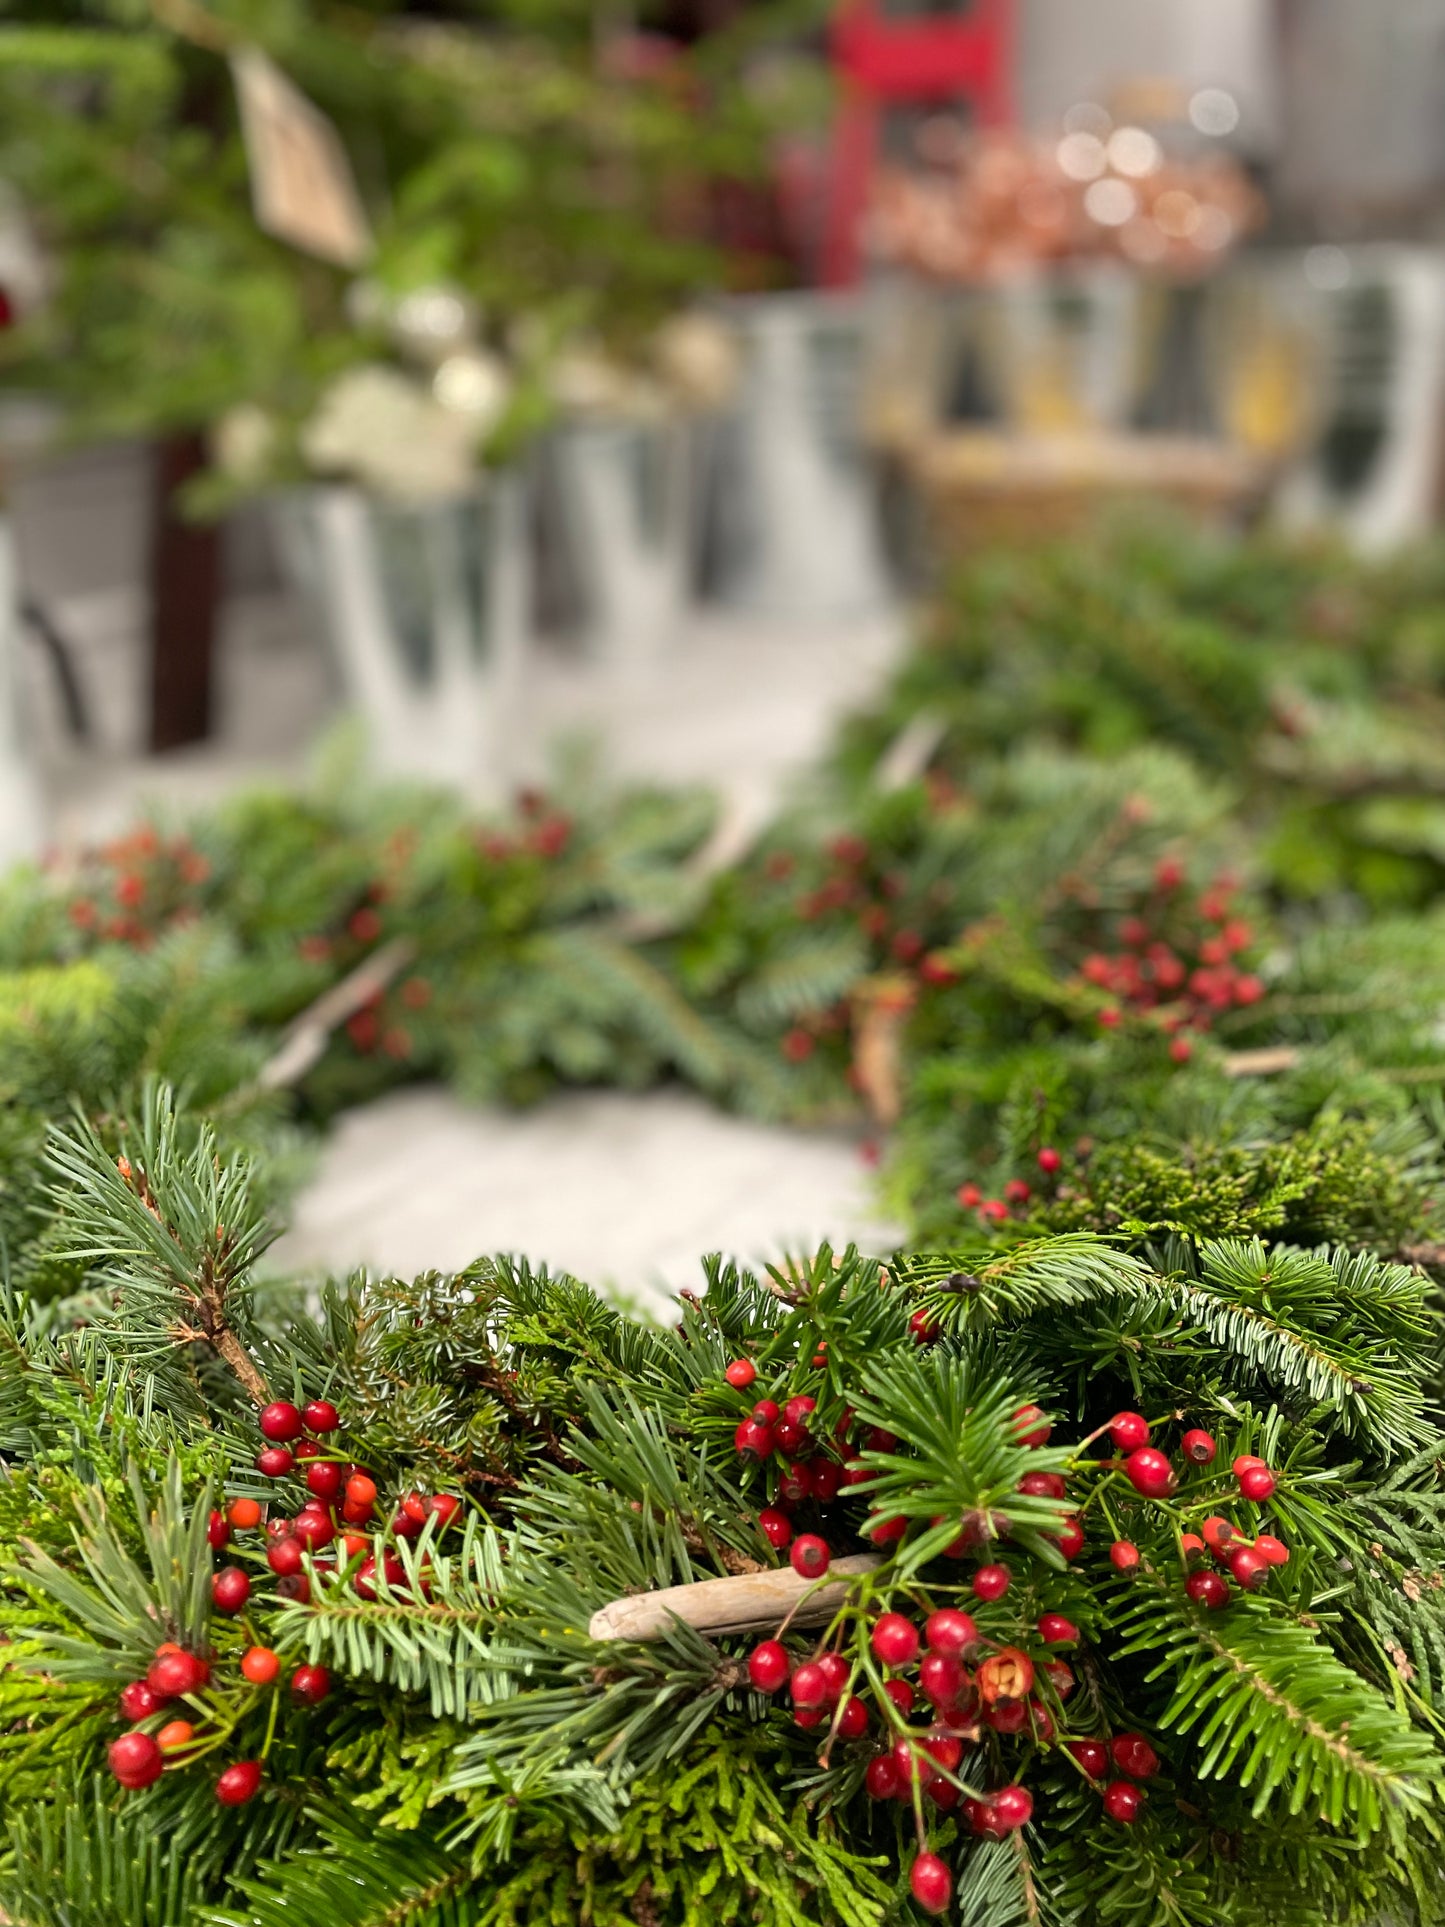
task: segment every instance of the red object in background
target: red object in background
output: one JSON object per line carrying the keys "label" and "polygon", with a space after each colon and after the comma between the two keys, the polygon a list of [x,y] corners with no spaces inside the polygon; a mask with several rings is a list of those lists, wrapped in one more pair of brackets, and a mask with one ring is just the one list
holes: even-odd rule
{"label": "red object in background", "polygon": [[891,108],[943,108],[966,102],[974,126],[997,127],[1011,121],[1013,0],[965,0],[956,12],[901,18],[887,14],[882,0],[842,0],[831,29],[832,60],[839,77],[842,100],[833,135],[829,167],[828,204],[821,265],[824,285],[846,287],[858,279],[860,229],[879,155],[883,120]]}

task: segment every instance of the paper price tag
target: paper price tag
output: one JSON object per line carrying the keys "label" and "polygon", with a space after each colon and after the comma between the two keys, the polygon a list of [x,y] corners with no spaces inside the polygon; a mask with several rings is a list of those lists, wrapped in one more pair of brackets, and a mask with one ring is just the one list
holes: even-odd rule
{"label": "paper price tag", "polygon": [[373,242],[347,155],[334,125],[259,48],[245,48],[232,55],[231,61],[251,179],[254,213],[260,228],[290,245],[342,267],[357,268],[370,256]]}

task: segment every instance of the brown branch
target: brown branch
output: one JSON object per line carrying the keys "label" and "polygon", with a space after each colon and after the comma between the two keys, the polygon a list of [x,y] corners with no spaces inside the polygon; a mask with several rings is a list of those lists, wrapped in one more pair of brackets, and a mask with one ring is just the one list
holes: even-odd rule
{"label": "brown branch", "polygon": [[705,1633],[726,1633],[773,1629],[788,1615],[801,1624],[827,1621],[846,1597],[850,1580],[877,1567],[880,1562],[876,1554],[855,1554],[832,1562],[829,1579],[821,1584],[804,1579],[789,1567],[773,1568],[745,1576],[706,1580],[614,1600],[594,1613],[587,1629],[592,1640],[623,1639],[645,1641],[661,1637],[676,1620]]}
{"label": "brown branch", "polygon": [[293,1087],[321,1059],[334,1029],[380,996],[394,979],[416,956],[416,942],[405,936],[388,941],[307,1007],[287,1028],[279,1048],[258,1072],[251,1089],[266,1092]]}

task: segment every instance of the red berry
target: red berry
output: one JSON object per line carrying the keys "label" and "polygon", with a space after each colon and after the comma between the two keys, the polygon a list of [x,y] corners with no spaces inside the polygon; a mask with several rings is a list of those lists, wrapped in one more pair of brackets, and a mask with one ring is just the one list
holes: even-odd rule
{"label": "red berry", "polygon": [[299,1513],[294,1523],[294,1538],[304,1549],[316,1552],[335,1540],[336,1530],[331,1518],[323,1511],[306,1507]]}
{"label": "red berry", "polygon": [[1101,1741],[1090,1739],[1074,1739],[1066,1742],[1067,1749],[1091,1779],[1102,1779],[1109,1769],[1109,1755],[1107,1747]]}
{"label": "red berry", "polygon": [[805,1708],[821,1707],[829,1702],[829,1689],[827,1677],[822,1667],[815,1662],[806,1662],[793,1672],[790,1683],[790,1692],[794,1705]]}
{"label": "red berry", "polygon": [[1139,1733],[1126,1732],[1115,1736],[1109,1743],[1109,1749],[1116,1769],[1136,1780],[1148,1779],[1157,1773],[1159,1764],[1157,1753],[1150,1743]]}
{"label": "red berry", "polygon": [[256,1468],[265,1476],[272,1478],[280,1478],[286,1476],[292,1470],[294,1462],[293,1454],[283,1446],[273,1446],[263,1449],[257,1456],[255,1462]]}
{"label": "red berry", "polygon": [[1148,1444],[1150,1433],[1149,1426],[1143,1415],[1133,1411],[1124,1411],[1115,1415],[1107,1428],[1117,1449],[1129,1454]]}
{"label": "red berry", "polygon": [[894,1798],[899,1789],[899,1777],[890,1752],[875,1756],[868,1764],[865,1774],[865,1786],[870,1797],[879,1800]]}
{"label": "red berry", "polygon": [[936,1708],[952,1704],[963,1690],[967,1678],[961,1661],[952,1655],[930,1651],[922,1659],[919,1672],[919,1684],[924,1695]]}
{"label": "red berry", "polygon": [[938,1915],[948,1910],[952,1893],[952,1876],[946,1863],[937,1855],[921,1851],[915,1858],[910,1873],[910,1891],[915,1902],[927,1913]]}
{"label": "red berry", "polygon": [[940,1336],[941,1328],[937,1321],[922,1307],[912,1313],[909,1319],[909,1327],[916,1343],[925,1344],[933,1342]]}
{"label": "red berry", "polygon": [[738,1390],[744,1390],[751,1386],[757,1376],[756,1367],[750,1359],[744,1357],[732,1361],[726,1368],[724,1376],[729,1385]]}
{"label": "red berry", "polygon": [[916,1696],[914,1688],[910,1682],[900,1679],[891,1679],[884,1682],[883,1689],[884,1693],[905,1718],[910,1716],[914,1708]]}
{"label": "red berry", "polygon": [[1166,1454],[1152,1447],[1145,1446],[1131,1452],[1124,1462],[1125,1475],[1138,1492],[1145,1497],[1162,1498],[1173,1492],[1177,1484],[1177,1477]]}
{"label": "red berry", "polygon": [[825,1716],[825,1709],[820,1707],[814,1708],[800,1708],[795,1711],[793,1717],[795,1725],[801,1728],[808,1729],[815,1728],[822,1723]]}
{"label": "red berry", "polygon": [[1192,1428],[1183,1434],[1180,1443],[1182,1454],[1193,1463],[1203,1465],[1211,1463],[1216,1456],[1217,1450],[1216,1442],[1208,1432],[1198,1428]]}
{"label": "red berry", "polygon": [[774,1448],[774,1436],[771,1427],[751,1417],[742,1421],[735,1430],[734,1438],[735,1448],[740,1455],[754,1458],[760,1461],[770,1456]]}
{"label": "red berry", "polygon": [[1235,1581],[1243,1590],[1250,1591],[1259,1590],[1267,1581],[1271,1564],[1256,1547],[1243,1546],[1230,1554],[1229,1569]]}
{"label": "red berry", "polygon": [[868,1708],[863,1700],[855,1695],[848,1699],[839,1718],[837,1729],[841,1737],[847,1740],[859,1739],[867,1730],[869,1725]]}
{"label": "red berry", "polygon": [[196,1691],[203,1682],[204,1672],[201,1664],[192,1654],[178,1650],[159,1652],[148,1669],[145,1682],[162,1701],[181,1697]]}
{"label": "red berry", "polygon": [[808,1436],[805,1428],[783,1417],[772,1427],[775,1448],[791,1459],[798,1459],[808,1442]]}
{"label": "red berry", "polygon": [[1037,1623],[1038,1633],[1046,1644],[1060,1644],[1076,1642],[1080,1636],[1078,1627],[1064,1615],[1051,1612],[1041,1616]]}
{"label": "red berry", "polygon": [[965,1209],[975,1209],[982,1203],[983,1193],[977,1185],[970,1182],[959,1185],[956,1195],[957,1202]]}
{"label": "red berry", "polygon": [[828,1504],[835,1498],[842,1483],[843,1469],[835,1460],[815,1460],[810,1467],[810,1479],[813,1497],[821,1504]]}
{"label": "red berry", "polygon": [[303,1429],[302,1414],[294,1404],[286,1401],[277,1401],[265,1407],[259,1417],[259,1427],[264,1437],[275,1443],[284,1443],[298,1437]]}
{"label": "red berry", "polygon": [[771,1695],[779,1690],[789,1677],[790,1663],[785,1649],[779,1641],[771,1638],[755,1647],[749,1657],[748,1670],[751,1683],[757,1690]]}
{"label": "red berry", "polygon": [[207,1528],[207,1540],[212,1549],[219,1550],[225,1546],[230,1536],[230,1526],[223,1513],[213,1508],[210,1513]]}
{"label": "red berry", "polygon": [[365,1524],[371,1517],[377,1495],[377,1485],[367,1474],[355,1473],[347,1479],[344,1492],[343,1517],[348,1524]]}
{"label": "red berry", "polygon": [[795,1572],[806,1579],[815,1580],[827,1572],[830,1561],[830,1552],[826,1541],[816,1534],[802,1534],[794,1541],[790,1550],[790,1562]]}
{"label": "red berry", "polygon": [[1189,1570],[1194,1570],[1204,1562],[1207,1552],[1204,1541],[1196,1534],[1187,1532],[1180,1535],[1180,1547],[1185,1563]]}
{"label": "red berry", "polygon": [[280,1665],[280,1658],[272,1649],[256,1646],[249,1648],[239,1666],[243,1676],[248,1682],[257,1685],[267,1684],[276,1678]]}
{"label": "red berry", "polygon": [[318,1499],[327,1503],[333,1502],[341,1491],[342,1479],[341,1465],[329,1460],[314,1460],[306,1468],[305,1481],[309,1492]]}
{"label": "red berry", "polygon": [[438,1532],[446,1529],[461,1511],[462,1501],[458,1496],[450,1493],[434,1493],[430,1500],[430,1512],[432,1517],[436,1519]]}
{"label": "red berry", "polygon": [[1208,1570],[1191,1573],[1185,1581],[1185,1591],[1192,1600],[1210,1610],[1220,1610],[1228,1605],[1230,1596],[1227,1584],[1218,1573]]}
{"label": "red berry", "polygon": [[281,1576],[276,1579],[275,1591],[278,1598],[303,1604],[309,1603],[310,1595],[310,1583],[305,1573],[298,1572]]}
{"label": "red berry", "polygon": [[1260,1504],[1269,1499],[1276,1489],[1276,1480],[1272,1471],[1266,1466],[1250,1466],[1237,1476],[1242,1497]]}
{"label": "red berry", "polygon": [[981,1601],[992,1602],[1001,1599],[1008,1591],[1012,1576],[1010,1568],[1002,1563],[981,1566],[973,1577],[972,1590]]}
{"label": "red berry", "polygon": [[262,1516],[262,1508],[257,1501],[247,1498],[238,1498],[230,1503],[227,1509],[227,1517],[231,1525],[238,1530],[247,1530],[252,1529],[259,1524]]}
{"label": "red berry", "polygon": [[1071,1561],[1078,1556],[1085,1543],[1085,1533],[1079,1520],[1073,1516],[1066,1521],[1056,1538],[1065,1561]]}
{"label": "red berry", "polygon": [[770,1544],[776,1549],[785,1548],[792,1539],[793,1531],[791,1523],[784,1513],[773,1508],[767,1508],[759,1513],[759,1527]]}
{"label": "red berry", "polygon": [[149,1786],[160,1776],[164,1765],[162,1751],[156,1740],[150,1736],[139,1732],[132,1732],[119,1736],[108,1748],[108,1763],[115,1778],[127,1789],[139,1790]]}
{"label": "red berry", "polygon": [[1133,1824],[1139,1817],[1143,1801],[1140,1789],[1126,1781],[1114,1781],[1105,1788],[1102,1802],[1104,1811],[1109,1818],[1117,1823],[1125,1825]]}
{"label": "red berry", "polygon": [[258,1791],[263,1775],[263,1767],[261,1761],[249,1760],[235,1763],[219,1776],[215,1791],[217,1801],[226,1806],[239,1806],[248,1803]]}
{"label": "red berry", "polygon": [[1052,1429],[1051,1422],[1037,1404],[1025,1404],[1016,1409],[1011,1418],[1012,1429],[1021,1443],[1031,1447],[1039,1447],[1046,1444]]}
{"label": "red berry", "polygon": [[1281,1566],[1287,1563],[1290,1555],[1288,1547],[1275,1536],[1261,1533],[1255,1540],[1254,1549],[1270,1566]]}
{"label": "red berry", "polygon": [[314,1434],[327,1434],[340,1428],[340,1415],[334,1404],[324,1399],[312,1401],[305,1406],[302,1416],[306,1430]]}
{"label": "red berry", "polygon": [[1008,1735],[1020,1734],[1028,1722],[1028,1706],[1023,1700],[1002,1700],[984,1710],[983,1717],[986,1724],[996,1731]]}
{"label": "red berry", "polygon": [[318,1441],[307,1437],[302,1437],[295,1442],[293,1450],[296,1459],[300,1464],[324,1457],[325,1449]]}
{"label": "red berry", "polygon": [[989,1803],[993,1810],[995,1821],[1004,1831],[1014,1831],[1028,1823],[1033,1811],[1033,1798],[1029,1791],[1020,1785],[1014,1784],[999,1789],[990,1796]]}
{"label": "red berry", "polygon": [[924,1626],[924,1638],[928,1648],[938,1653],[960,1657],[976,1644],[978,1636],[974,1619],[967,1613],[956,1609],[944,1608],[931,1613]]}
{"label": "red berry", "polygon": [[871,1519],[865,1528],[865,1534],[875,1546],[884,1546],[896,1543],[903,1538],[907,1529],[907,1520],[900,1517]]}
{"label": "red berry", "polygon": [[144,1679],[128,1683],[121,1691],[119,1697],[119,1705],[122,1717],[133,1723],[141,1722],[158,1712],[165,1702]]}
{"label": "red berry", "polygon": [[755,1405],[750,1416],[759,1423],[768,1426],[775,1425],[781,1416],[780,1409],[774,1401],[764,1398]]}
{"label": "red berry", "polygon": [[1024,1475],[1018,1482],[1018,1492],[1034,1496],[1044,1496],[1061,1499],[1066,1496],[1066,1483],[1062,1475],[1054,1473],[1031,1472]]}
{"label": "red berry", "polygon": [[829,1703],[836,1703],[848,1683],[852,1669],[844,1656],[836,1651],[823,1654],[818,1661],[828,1685]]}
{"label": "red berry", "polygon": [[1045,1663],[1043,1670],[1048,1677],[1060,1701],[1066,1701],[1075,1688],[1077,1682],[1074,1673],[1067,1663],[1061,1660],[1050,1660]]}
{"label": "red berry", "polygon": [[229,1566],[216,1573],[212,1579],[212,1600],[216,1610],[229,1616],[241,1611],[249,1599],[251,1588],[250,1578],[244,1570],[235,1566]]}
{"label": "red berry", "polygon": [[1040,1170],[1046,1175],[1052,1175],[1058,1172],[1062,1164],[1061,1154],[1055,1148],[1046,1146],[1041,1148],[1037,1154],[1037,1163]]}
{"label": "red berry", "polygon": [[871,1643],[875,1655],[882,1664],[892,1667],[906,1666],[915,1659],[919,1650],[919,1637],[917,1629],[910,1620],[895,1611],[881,1615],[872,1630]]}
{"label": "red berry", "polygon": [[329,1672],[325,1666],[314,1664],[304,1664],[296,1669],[291,1681],[291,1692],[296,1698],[309,1705],[318,1705],[328,1696],[331,1689],[331,1680]]}
{"label": "red berry", "polygon": [[1140,1565],[1140,1554],[1138,1548],[1132,1542],[1117,1540],[1110,1545],[1109,1554],[1111,1562],[1120,1572],[1135,1570]]}
{"label": "red berry", "polygon": [[273,1541],[267,1549],[267,1562],[273,1572],[279,1577],[293,1576],[301,1572],[303,1561],[303,1549],[299,1540],[293,1535]]}
{"label": "red berry", "polygon": [[1218,1515],[1211,1515],[1203,1521],[1200,1529],[1204,1542],[1217,1557],[1223,1557],[1231,1545],[1242,1537],[1231,1522]]}
{"label": "red berry", "polygon": [[1254,1455],[1243,1454],[1236,1457],[1232,1462],[1232,1470],[1237,1478],[1246,1470],[1253,1467],[1262,1467],[1266,1465],[1266,1461]]}
{"label": "red berry", "polygon": [[797,1395],[787,1401],[783,1411],[783,1416],[789,1423],[802,1427],[806,1432],[808,1420],[816,1409],[816,1400],[809,1395]]}

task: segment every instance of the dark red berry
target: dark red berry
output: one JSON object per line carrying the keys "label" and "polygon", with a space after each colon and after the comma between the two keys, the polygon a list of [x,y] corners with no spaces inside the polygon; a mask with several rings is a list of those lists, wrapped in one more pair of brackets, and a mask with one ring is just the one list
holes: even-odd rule
{"label": "dark red berry", "polygon": [[1023,1494],[1061,1499],[1066,1496],[1066,1482],[1061,1474],[1032,1472],[1023,1476],[1018,1483],[1018,1491]]}
{"label": "dark red berry", "polygon": [[1075,1675],[1067,1663],[1061,1660],[1050,1660],[1045,1663],[1043,1670],[1049,1679],[1060,1701],[1066,1701],[1074,1690],[1076,1685]]}
{"label": "dark red berry", "polygon": [[183,1651],[159,1652],[148,1669],[145,1682],[162,1701],[179,1697],[195,1692],[203,1682],[204,1672],[200,1662],[191,1654]]}
{"label": "dark red berry", "polygon": [[835,1499],[842,1483],[843,1469],[834,1459],[819,1459],[812,1462],[810,1468],[810,1479],[813,1497],[821,1504],[829,1504]]}
{"label": "dark red berry", "polygon": [[1110,1421],[1108,1429],[1114,1444],[1120,1452],[1131,1453],[1148,1444],[1150,1433],[1148,1423],[1142,1415],[1133,1411],[1124,1411],[1119,1413]]}
{"label": "dark red berry", "polygon": [[265,1407],[259,1417],[259,1427],[264,1437],[274,1443],[285,1443],[298,1437],[303,1429],[302,1414],[294,1404],[286,1401],[277,1401]]}
{"label": "dark red berry", "polygon": [[1114,1781],[1105,1788],[1102,1802],[1104,1811],[1109,1818],[1119,1824],[1128,1825],[1137,1821],[1143,1804],[1143,1796],[1139,1788],[1126,1781]]}
{"label": "dark red berry", "polygon": [[924,1639],[929,1648],[938,1653],[961,1657],[976,1644],[978,1637],[977,1628],[971,1615],[958,1609],[944,1608],[931,1613],[925,1624]]}
{"label": "dark red berry", "polygon": [[1110,1754],[1117,1770],[1136,1780],[1148,1779],[1157,1773],[1159,1764],[1157,1753],[1150,1743],[1139,1733],[1127,1732],[1114,1736],[1109,1743]]}
{"label": "dark red berry", "polygon": [[438,1531],[446,1530],[462,1509],[462,1501],[457,1495],[443,1492],[432,1494],[430,1501],[430,1510],[432,1517],[436,1519]]}
{"label": "dark red berry", "polygon": [[1093,1739],[1074,1739],[1066,1742],[1067,1749],[1090,1778],[1097,1780],[1103,1778],[1109,1770],[1110,1763],[1108,1750],[1104,1743]]}
{"label": "dark red berry", "polygon": [[730,1363],[725,1370],[724,1376],[730,1386],[739,1390],[744,1390],[751,1386],[757,1376],[756,1367],[749,1358],[739,1358]]}
{"label": "dark red berry", "polygon": [[207,1529],[207,1540],[212,1549],[219,1550],[227,1544],[230,1536],[230,1525],[223,1513],[214,1509],[210,1512]]}
{"label": "dark red berry", "polygon": [[315,1552],[329,1544],[336,1538],[336,1529],[330,1517],[323,1511],[308,1506],[301,1511],[294,1522],[293,1532],[295,1540],[305,1549]]}
{"label": "dark red berry", "polygon": [[873,1799],[881,1800],[893,1798],[898,1791],[899,1777],[890,1752],[875,1756],[868,1764],[865,1774],[865,1785],[868,1793]]}
{"label": "dark red berry", "polygon": [[248,1803],[259,1789],[264,1774],[261,1761],[249,1760],[233,1764],[219,1776],[215,1790],[217,1801],[226,1806],[239,1806]]}
{"label": "dark red berry", "polygon": [[1183,1455],[1193,1463],[1203,1465],[1211,1463],[1217,1455],[1217,1443],[1207,1431],[1193,1427],[1182,1435],[1180,1446]]}
{"label": "dark red berry", "polygon": [[291,1472],[294,1462],[293,1454],[284,1446],[277,1445],[263,1449],[257,1456],[255,1463],[257,1469],[265,1476],[272,1478],[282,1478]]}
{"label": "dark red berry", "polygon": [[989,1797],[989,1803],[993,1810],[996,1823],[1005,1832],[1014,1831],[1028,1823],[1033,1811],[1033,1797],[1027,1789],[1014,1783],[997,1790]]}
{"label": "dark red berry", "polygon": [[768,1694],[776,1693],[788,1679],[790,1664],[786,1651],[778,1640],[767,1640],[755,1647],[748,1660],[748,1670],[751,1683],[758,1690]]}
{"label": "dark red berry", "polygon": [[909,1316],[909,1328],[916,1342],[920,1344],[932,1343],[940,1336],[941,1328],[937,1320],[924,1308],[919,1308]]}
{"label": "dark red berry", "polygon": [[734,1438],[735,1448],[740,1455],[762,1460],[770,1456],[774,1448],[774,1435],[771,1427],[752,1418],[742,1420],[735,1431]]}
{"label": "dark red berry", "polygon": [[1124,1471],[1130,1482],[1142,1496],[1158,1498],[1168,1496],[1176,1487],[1177,1479],[1167,1455],[1155,1448],[1144,1446],[1131,1452],[1124,1463]]}
{"label": "dark red berry", "polygon": [[790,1694],[795,1705],[805,1708],[821,1707],[829,1702],[829,1687],[827,1677],[821,1666],[814,1662],[806,1662],[793,1672],[790,1683]]}
{"label": "dark red berry", "polygon": [[291,1681],[291,1692],[299,1700],[310,1705],[320,1704],[329,1694],[331,1687],[331,1678],[328,1670],[325,1666],[314,1664],[304,1664],[296,1669]]}
{"label": "dark red berry", "polygon": [[1207,1570],[1190,1573],[1185,1582],[1185,1590],[1190,1599],[1210,1610],[1220,1610],[1229,1604],[1230,1596],[1227,1582],[1216,1572]]}
{"label": "dark red berry", "polygon": [[783,1409],[783,1417],[788,1423],[801,1427],[806,1431],[809,1418],[816,1409],[816,1400],[809,1395],[798,1395],[789,1399]]}
{"label": "dark red berry", "polygon": [[907,1520],[901,1517],[877,1517],[870,1520],[865,1527],[865,1534],[875,1546],[884,1546],[896,1543],[904,1537],[907,1529]]}
{"label": "dark red berry", "polygon": [[895,1611],[881,1615],[872,1630],[871,1643],[875,1655],[882,1664],[892,1667],[907,1665],[917,1656],[919,1649],[919,1637],[917,1629],[910,1620]]}
{"label": "dark red berry", "polygon": [[1078,1627],[1064,1615],[1050,1612],[1041,1616],[1037,1623],[1037,1629],[1044,1642],[1051,1645],[1076,1642],[1080,1636]]}
{"label": "dark red berry", "polygon": [[108,1748],[108,1763],[113,1774],[123,1787],[133,1790],[140,1790],[152,1784],[161,1774],[164,1764],[161,1748],[153,1737],[139,1732],[132,1732],[119,1736]]}
{"label": "dark red berry", "polygon": [[1057,1537],[1057,1542],[1065,1561],[1071,1561],[1077,1557],[1085,1543],[1085,1535],[1081,1522],[1075,1517],[1071,1517],[1066,1520]]}
{"label": "dark red berry", "polygon": [[161,1709],[164,1701],[144,1679],[128,1683],[121,1691],[119,1697],[119,1706],[122,1717],[133,1723],[138,1723],[150,1717]]}
{"label": "dark red berry", "polygon": [[910,1682],[900,1679],[891,1679],[884,1682],[883,1690],[885,1694],[902,1715],[906,1718],[910,1716],[913,1710],[916,1697],[914,1688]]}
{"label": "dark red berry", "polygon": [[791,1541],[793,1534],[792,1524],[783,1512],[773,1508],[765,1508],[759,1515],[758,1523],[763,1534],[775,1549],[785,1548]]}
{"label": "dark red berry", "polygon": [[302,1416],[306,1430],[314,1434],[323,1435],[339,1429],[340,1415],[334,1404],[324,1399],[312,1401],[305,1406]]}
{"label": "dark red berry", "polygon": [[821,1707],[797,1708],[793,1715],[794,1724],[803,1729],[813,1729],[821,1724],[825,1716],[826,1709]]}
{"label": "dark red berry", "polygon": [[235,1566],[228,1566],[214,1575],[212,1581],[212,1600],[216,1610],[229,1616],[241,1611],[249,1599],[251,1588],[250,1578],[244,1570]]}
{"label": "dark red berry", "polygon": [[285,1538],[274,1540],[267,1548],[267,1561],[272,1571],[279,1577],[293,1576],[301,1572],[303,1561],[303,1549],[299,1540],[294,1536],[289,1535]]}
{"label": "dark red berry", "polygon": [[328,1460],[316,1460],[308,1464],[305,1475],[305,1482],[310,1493],[323,1502],[330,1503],[336,1499],[341,1489],[342,1481],[342,1468],[337,1462]]}
{"label": "dark red berry", "polygon": [[776,1424],[781,1415],[780,1408],[773,1400],[764,1398],[756,1403],[750,1416],[761,1424],[770,1426]]}
{"label": "dark red berry", "polygon": [[1231,1553],[1228,1564],[1234,1581],[1244,1590],[1253,1592],[1267,1583],[1270,1567],[1269,1563],[1256,1547],[1242,1546]]}
{"label": "dark red berry", "polygon": [[1037,1154],[1037,1163],[1040,1171],[1047,1175],[1052,1175],[1058,1172],[1062,1164],[1062,1156],[1055,1148],[1046,1146],[1041,1148]]}
{"label": "dark red berry", "polygon": [[275,1591],[278,1598],[303,1604],[308,1603],[310,1596],[310,1583],[306,1575],[300,1571],[279,1576],[276,1581]]}
{"label": "dark red berry", "polygon": [[1029,1403],[1018,1407],[1012,1416],[1012,1428],[1021,1443],[1033,1447],[1040,1447],[1046,1443],[1051,1434],[1052,1424],[1038,1404]]}
{"label": "dark red berry", "polygon": [[987,1603],[1001,1599],[1008,1591],[1012,1576],[1010,1568],[1002,1563],[981,1566],[973,1577],[972,1590],[979,1599]]}
{"label": "dark red berry", "polygon": [[949,1907],[952,1891],[952,1876],[946,1863],[937,1855],[922,1851],[916,1857],[910,1871],[910,1891],[914,1900],[925,1912],[937,1915],[945,1912]]}
{"label": "dark red berry", "polygon": [[812,1493],[812,1479],[810,1466],[802,1461],[784,1466],[778,1489],[779,1504],[790,1506],[803,1504]]}
{"label": "dark red berry", "polygon": [[830,1561],[830,1552],[825,1540],[814,1534],[803,1534],[794,1540],[790,1550],[790,1561],[794,1571],[804,1578],[811,1580],[819,1578],[827,1572]]}
{"label": "dark red berry", "polygon": [[1112,1563],[1118,1571],[1132,1571],[1140,1565],[1140,1554],[1138,1548],[1131,1542],[1116,1539],[1109,1547],[1109,1556]]}
{"label": "dark red berry", "polygon": [[951,1655],[930,1651],[924,1655],[920,1665],[919,1682],[923,1694],[937,1708],[954,1703],[966,1684],[966,1676],[961,1660]]}
{"label": "dark red berry", "polygon": [[869,1714],[865,1702],[857,1696],[852,1696],[847,1701],[839,1718],[837,1730],[843,1739],[852,1740],[860,1738],[868,1730]]}
{"label": "dark red berry", "polygon": [[296,1440],[293,1447],[294,1456],[298,1463],[305,1463],[318,1458],[324,1457],[325,1449],[317,1440],[305,1437]]}

